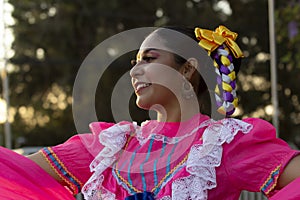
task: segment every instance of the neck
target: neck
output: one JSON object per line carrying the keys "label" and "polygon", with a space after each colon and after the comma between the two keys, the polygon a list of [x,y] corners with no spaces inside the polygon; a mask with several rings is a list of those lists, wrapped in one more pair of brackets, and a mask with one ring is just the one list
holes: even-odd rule
{"label": "neck", "polygon": [[178,102],[176,106],[162,107],[164,106],[158,105],[154,106],[154,109],[157,113],[157,121],[162,122],[177,122],[186,121],[191,118],[195,115],[199,113],[200,111],[198,103],[198,101],[193,101],[192,99],[190,100],[182,100],[180,104]]}

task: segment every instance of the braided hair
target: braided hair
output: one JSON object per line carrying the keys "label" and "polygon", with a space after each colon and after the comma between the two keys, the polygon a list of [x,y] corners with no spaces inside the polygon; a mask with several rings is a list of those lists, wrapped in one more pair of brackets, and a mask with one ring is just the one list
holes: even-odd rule
{"label": "braided hair", "polygon": [[[237,44],[233,41],[236,39],[237,35],[236,33],[232,32],[224,26],[220,26],[214,31],[203,29],[197,28],[193,28],[171,27],[167,26],[162,28],[170,29],[179,32],[188,36],[198,43],[199,45],[207,51],[209,56],[212,58],[214,65],[215,71],[217,75],[216,82],[216,86],[214,90],[215,94],[215,98],[217,109],[217,111],[223,115],[228,116],[232,115],[238,105],[238,100],[236,92],[236,76],[239,71],[241,63],[241,58],[243,55]],[[198,91],[195,91],[198,97],[204,94],[208,90],[203,78],[200,78],[197,88]],[[175,61],[180,64],[184,64],[187,60],[175,54]]]}
{"label": "braided hair", "polygon": [[215,96],[218,112],[224,115],[229,116],[233,114],[238,104],[238,100],[236,92],[236,74],[235,67],[233,63],[233,58],[229,50],[226,46],[227,45],[221,45],[212,53],[211,57],[212,57],[214,61],[215,71],[217,75],[217,82],[215,90]]}

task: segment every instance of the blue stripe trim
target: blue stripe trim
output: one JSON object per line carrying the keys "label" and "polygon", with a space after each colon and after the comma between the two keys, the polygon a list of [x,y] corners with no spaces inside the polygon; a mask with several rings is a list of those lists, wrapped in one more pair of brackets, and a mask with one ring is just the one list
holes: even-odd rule
{"label": "blue stripe trim", "polygon": [[120,175],[121,171],[129,161],[130,160],[126,160],[126,161],[122,163],[121,167],[117,169],[116,164],[118,163],[115,163],[112,169],[112,173],[113,177],[117,180],[117,183],[123,187],[123,188],[127,190],[129,194],[135,194],[135,191],[128,186],[117,176],[116,172],[117,170]]}
{"label": "blue stripe trim", "polygon": [[281,169],[277,169],[276,171],[272,173],[270,180],[268,180],[268,181],[262,188],[261,190],[264,194],[268,188],[274,181],[276,176],[279,174],[280,170]]}
{"label": "blue stripe trim", "polygon": [[[112,167],[112,174],[113,176],[116,180],[118,184],[118,185],[122,186],[125,190],[127,190],[129,194],[135,194],[135,192],[122,181],[117,175],[114,169],[115,169],[115,164],[113,169]],[[120,173],[120,171],[117,172]]]}
{"label": "blue stripe trim", "polygon": [[182,169],[185,165],[184,164],[180,166],[175,170],[175,171],[167,176],[166,177],[164,183],[153,192],[154,196],[156,196],[159,192],[160,190],[165,184],[166,183],[169,181],[170,181],[170,180],[176,173]]}
{"label": "blue stripe trim", "polygon": [[[130,170],[133,163],[133,161],[135,157],[137,150],[135,150],[132,155],[130,161],[129,165],[128,166],[127,175],[129,184],[132,185],[133,185],[132,178],[131,180],[130,174]],[[132,190],[131,190],[133,194],[136,193]]]}
{"label": "blue stripe trim", "polygon": [[[130,176],[131,167],[135,158],[135,156],[137,152],[141,147],[142,146],[138,146],[134,152],[133,151],[130,159],[129,162],[127,169],[127,174],[128,182],[132,187],[133,185],[133,184],[132,180]],[[120,179],[119,178],[115,173],[113,169],[112,172],[113,170],[113,175],[116,179],[119,185],[120,185],[127,190],[129,194],[134,194],[136,193],[132,188],[127,186],[126,183],[125,183]],[[114,167],[115,169],[119,171],[118,172],[120,175],[120,170],[124,168],[126,163],[127,163],[128,160],[126,161],[122,164],[120,169],[118,170],[114,164]]]}
{"label": "blue stripe trim", "polygon": [[126,161],[122,163],[122,164],[118,169],[119,172],[124,169],[125,165],[130,161],[128,160],[126,160]]}
{"label": "blue stripe trim", "polygon": [[168,157],[166,169],[166,174],[169,173],[170,169],[170,166],[171,158],[174,152],[176,147],[177,147],[178,143],[178,139],[176,137],[175,143],[173,147],[171,152]]}
{"label": "blue stripe trim", "polygon": [[167,145],[167,143],[163,143],[162,150],[160,156],[161,158],[164,154],[166,145]]}
{"label": "blue stripe trim", "polygon": [[[158,185],[157,169],[157,166],[158,160],[157,158],[154,162],[154,185]],[[165,148],[167,144],[167,143],[164,142],[162,145],[162,149],[160,154],[160,158],[163,157],[163,156],[165,152]],[[158,187],[154,192],[154,195],[159,189]]]}
{"label": "blue stripe trim", "polygon": [[59,170],[63,176],[72,182],[78,189],[79,192],[81,189],[81,187],[79,183],[71,177],[71,175],[66,171],[65,170],[56,159],[52,154],[48,148],[44,147],[43,150],[46,154],[47,156],[52,162]]}
{"label": "blue stripe trim", "polygon": [[144,165],[149,159],[153,144],[154,140],[153,136],[150,140],[148,148],[147,153],[145,160],[141,163],[140,168],[140,172],[142,177],[143,191],[146,191],[147,190],[147,186],[145,178],[143,169]]}
{"label": "blue stripe trim", "polygon": [[157,170],[157,164],[158,160],[156,159],[154,162],[154,185],[157,185],[158,183]]}

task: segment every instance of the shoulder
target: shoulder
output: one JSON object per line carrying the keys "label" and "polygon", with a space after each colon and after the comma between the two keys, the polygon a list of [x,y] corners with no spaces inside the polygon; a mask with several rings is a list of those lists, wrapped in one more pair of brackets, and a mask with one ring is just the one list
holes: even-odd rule
{"label": "shoulder", "polygon": [[275,134],[276,137],[276,130],[274,126],[269,122],[265,120],[258,118],[246,118],[241,121],[243,121],[247,123],[252,125],[253,127],[252,133],[259,132],[265,133],[267,135],[271,135]]}
{"label": "shoulder", "polygon": [[94,134],[99,134],[101,131],[106,129],[115,125],[115,123],[109,122],[93,122],[89,124],[90,131]]}
{"label": "shoulder", "polygon": [[291,158],[295,156],[295,151],[292,150],[286,142],[276,137],[276,130],[273,125],[266,121],[261,119],[252,118],[242,119],[241,121],[251,125],[251,130],[245,134],[237,134],[231,143],[223,145],[224,149],[224,158],[222,162],[226,169],[227,173],[231,180],[235,185],[243,190],[259,191],[260,190],[266,194],[267,194],[276,186],[278,177]]}
{"label": "shoulder", "polygon": [[223,145],[224,149],[224,158],[225,156],[224,164],[227,165],[227,168],[237,168],[247,170],[250,166],[254,166],[257,171],[271,171],[280,165],[284,166],[289,159],[294,155],[294,152],[289,146],[286,142],[281,139],[276,137],[276,130],[273,125],[266,121],[261,119],[251,118],[240,120],[251,125],[251,129],[248,133],[244,134],[237,134],[231,143]]}
{"label": "shoulder", "polygon": [[239,131],[245,133],[243,134],[236,134],[236,136],[233,141],[233,144],[237,142],[239,143],[242,142],[258,142],[271,140],[276,139],[276,130],[274,126],[269,122],[265,120],[257,118],[246,118],[242,120],[234,119],[233,118],[234,122],[231,122],[230,126],[231,131]]}
{"label": "shoulder", "polygon": [[[230,144],[226,146],[226,151],[229,152],[234,153],[230,151],[253,151],[259,154],[260,153],[255,151],[266,151],[280,147],[284,149],[290,149],[286,142],[276,137],[276,130],[274,126],[270,123],[269,122],[262,119],[256,118],[248,118],[241,120],[236,120],[241,122],[238,123],[244,123],[248,124],[249,128],[247,132],[244,134],[237,134],[236,136]],[[249,152],[247,152],[247,154],[252,154]]]}

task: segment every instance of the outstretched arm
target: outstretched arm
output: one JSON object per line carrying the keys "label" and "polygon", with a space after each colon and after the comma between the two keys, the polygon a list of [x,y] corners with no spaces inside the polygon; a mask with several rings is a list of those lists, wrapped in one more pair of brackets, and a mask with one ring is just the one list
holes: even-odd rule
{"label": "outstretched arm", "polygon": [[294,157],[289,163],[286,167],[283,172],[280,176],[278,182],[278,189],[282,188],[289,184],[290,183],[294,180],[298,178],[300,178],[300,155],[297,155],[299,156]]}
{"label": "outstretched arm", "polygon": [[83,134],[79,135],[75,135],[65,142],[56,146],[43,148],[34,154],[27,157],[37,164],[47,173],[62,185],[67,187],[74,195],[80,192],[81,189],[85,183],[91,175],[89,165],[94,158],[85,147],[82,142],[81,137],[93,137],[93,134]]}
{"label": "outstretched arm", "polygon": [[62,199],[69,200],[74,199],[73,195],[69,191],[50,176],[42,169],[31,160],[15,152],[5,148],[1,147],[0,148],[0,199],[45,199],[43,200]]}
{"label": "outstretched arm", "polygon": [[45,159],[40,151],[39,152],[32,154],[26,157],[28,158],[35,162],[37,164],[43,169],[51,176],[60,183],[63,184],[64,182],[58,175],[51,167],[51,166]]}

